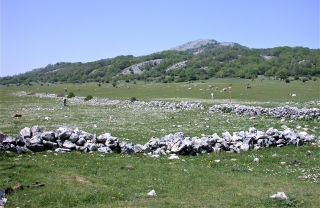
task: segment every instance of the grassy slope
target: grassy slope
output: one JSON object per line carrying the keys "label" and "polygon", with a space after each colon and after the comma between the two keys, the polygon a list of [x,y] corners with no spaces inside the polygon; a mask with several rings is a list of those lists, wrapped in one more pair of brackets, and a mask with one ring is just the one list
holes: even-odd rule
{"label": "grassy slope", "polygon": [[[7,196],[8,200],[7,207],[158,207],[282,207],[282,202],[270,199],[269,196],[279,191],[283,191],[291,196],[286,203],[316,208],[320,202],[318,198],[319,184],[314,181],[320,173],[320,149],[310,145],[298,148],[292,147],[266,149],[259,151],[244,152],[240,154],[214,153],[201,155],[194,157],[182,156],[176,161],[169,161],[165,155],[159,159],[153,159],[139,154],[127,156],[114,154],[104,155],[99,153],[83,154],[75,152],[68,154],[41,153],[18,155],[14,153],[7,155],[0,151],[0,187],[4,188],[19,183],[30,185],[36,181],[47,184],[43,187],[23,189]],[[245,130],[254,125],[260,130],[266,130],[272,126],[281,130],[283,124],[295,129],[299,126],[309,126],[308,132],[319,136],[318,121],[289,120],[282,122],[277,118],[261,117],[250,121],[248,116],[237,116],[233,114],[209,114],[208,109],[193,111],[179,111],[175,112],[156,108],[124,108],[116,106],[69,105],[63,108],[60,100],[41,98],[33,96],[21,97],[12,96],[12,92],[19,91],[53,93],[62,93],[65,87],[79,96],[107,97],[111,99],[129,99],[134,96],[139,100],[144,100],[201,101],[209,108],[212,104],[229,102],[229,93],[215,92],[215,101],[209,100],[211,91],[204,90],[207,85],[222,88],[232,84],[232,94],[233,102],[277,107],[291,101],[291,106],[307,107],[306,102],[320,99],[319,81],[303,83],[299,81],[288,83],[265,80],[263,82],[237,79],[214,79],[204,83],[182,84],[130,84],[131,88],[114,88],[103,85],[99,89],[96,84],[81,85],[23,86],[0,87],[1,93],[0,115],[2,116],[0,131],[13,136],[18,134],[19,130],[27,126],[40,125],[45,130],[51,130],[63,125],[99,134],[109,132],[121,139],[127,138],[131,142],[144,144],[153,136],[161,137],[167,134],[182,131],[188,136],[200,136],[204,134],[222,133],[227,130],[231,132]],[[154,189],[158,195],[155,199],[146,197],[146,193]],[[11,118],[11,113],[23,113],[22,118]],[[310,173],[310,178],[298,179],[305,173]],[[253,90],[244,89],[247,83],[252,84]],[[260,157],[260,163],[253,163],[253,157]],[[119,168],[126,165],[132,165],[133,169]],[[290,97],[289,93],[296,93],[298,97]],[[52,119],[46,122],[44,116],[48,116]],[[125,87],[128,83],[119,83]],[[221,163],[214,163],[218,158]],[[230,161],[235,157],[237,161]],[[286,162],[285,166],[279,163]],[[308,149],[312,152],[307,154]],[[276,153],[276,157],[271,156]]]}

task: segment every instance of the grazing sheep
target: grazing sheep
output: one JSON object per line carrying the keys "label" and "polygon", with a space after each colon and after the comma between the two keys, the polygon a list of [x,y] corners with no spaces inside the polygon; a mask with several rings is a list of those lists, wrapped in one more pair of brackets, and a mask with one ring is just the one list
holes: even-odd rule
{"label": "grazing sheep", "polygon": [[20,114],[12,114],[12,117],[22,117],[22,115]]}
{"label": "grazing sheep", "polygon": [[64,91],[67,92],[67,88],[64,88]]}
{"label": "grazing sheep", "polygon": [[211,93],[211,98],[214,99],[214,93]]}
{"label": "grazing sheep", "polygon": [[295,97],[296,97],[296,94],[294,94],[290,93],[290,96]]}
{"label": "grazing sheep", "polygon": [[188,90],[191,90],[193,88],[188,88]]}
{"label": "grazing sheep", "polygon": [[246,89],[252,89],[252,88],[249,84],[248,86],[247,84]]}
{"label": "grazing sheep", "polygon": [[219,88],[217,87],[216,86],[215,91],[218,91]]}

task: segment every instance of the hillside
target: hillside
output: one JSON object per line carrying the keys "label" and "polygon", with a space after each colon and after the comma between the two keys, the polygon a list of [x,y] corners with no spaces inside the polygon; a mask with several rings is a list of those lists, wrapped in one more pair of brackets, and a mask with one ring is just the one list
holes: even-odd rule
{"label": "hillside", "polygon": [[64,62],[59,62],[55,64],[48,64],[47,66],[14,76],[9,76],[0,78],[0,84],[28,84],[32,82],[45,83],[55,83],[59,82],[66,83],[101,82],[115,82],[118,80],[126,80],[128,83],[131,80],[139,80],[164,82],[178,82],[208,79],[212,77],[236,77],[252,79],[260,75],[269,76],[285,79],[289,77],[307,77],[310,79],[315,76],[320,76],[320,50],[300,47],[279,47],[264,49],[251,49],[237,43],[229,42],[221,42],[211,39],[198,39],[169,49],[164,51],[144,56],[135,57],[131,55],[124,56],[120,56],[84,63],[78,62],[74,63]]}

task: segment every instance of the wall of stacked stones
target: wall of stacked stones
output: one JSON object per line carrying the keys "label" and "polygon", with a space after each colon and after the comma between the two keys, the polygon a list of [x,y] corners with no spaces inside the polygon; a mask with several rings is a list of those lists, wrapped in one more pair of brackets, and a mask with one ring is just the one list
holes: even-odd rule
{"label": "wall of stacked stones", "polygon": [[215,105],[210,108],[209,109],[210,112],[222,112],[220,113],[229,112],[233,112],[237,114],[244,114],[254,116],[258,116],[265,115],[278,118],[304,119],[316,119],[320,120],[320,109],[318,108],[304,108],[300,109],[296,107],[292,107],[288,106],[272,108],[264,108],[257,106],[249,106],[237,104],[223,104],[219,105]]}
{"label": "wall of stacked stones", "polygon": [[[246,131],[236,132],[231,133],[225,132],[220,135],[216,134],[202,137],[185,137],[182,132],[166,135],[161,138],[152,138],[145,144],[140,144],[128,143],[113,136],[109,133],[105,133],[101,135],[92,134],[78,129],[70,129],[66,127],[61,127],[51,131],[43,131],[39,125],[22,129],[17,137],[8,136],[0,132],[0,150],[11,151],[15,151],[19,153],[33,151],[37,152],[49,150],[60,152],[67,152],[74,151],[88,152],[97,151],[106,153],[110,153],[114,152],[127,154],[132,153],[150,153],[155,155],[173,153],[182,155],[224,151],[233,152],[247,151],[251,149],[257,149],[274,146],[281,147],[287,145],[293,145],[298,146],[316,141],[319,142],[317,136],[308,134],[307,132],[297,132],[288,128],[282,131],[272,128],[268,129],[266,132],[260,131],[253,127]],[[306,108],[301,109],[289,106],[273,108],[267,108],[248,106],[237,104],[220,104],[209,108],[209,112],[234,112],[237,114],[246,114],[254,116],[266,115],[279,118],[306,119],[316,119],[320,120],[320,110],[317,108],[310,109]],[[86,102],[93,105],[111,105],[116,104],[166,108],[169,109],[177,109],[192,110],[201,109],[204,107],[199,103],[182,102],[178,103],[161,101],[152,101],[148,102],[140,101],[122,101],[96,98]],[[84,103],[83,98],[75,97],[67,101],[74,103]],[[37,93],[37,96],[51,97],[56,100],[56,95]]]}
{"label": "wall of stacked stones", "polygon": [[167,154],[172,153],[184,155],[195,155],[199,153],[220,152],[220,151],[237,152],[270,147],[280,147],[288,145],[293,145],[298,146],[314,142],[318,142],[317,136],[309,134],[305,132],[296,132],[289,128],[282,131],[272,128],[268,129],[266,132],[260,131],[253,127],[247,131],[235,132],[231,134],[225,131],[222,135],[215,134],[202,137],[186,137],[181,131],[174,134],[168,134],[161,138],[151,138],[146,144],[140,144],[128,143],[113,136],[109,133],[105,133],[98,136],[78,129],[70,129],[66,127],[61,127],[51,131],[43,131],[40,126],[34,126],[30,128],[26,127],[22,129],[17,137],[13,137],[0,133],[0,150],[9,151],[14,151],[20,153],[33,151],[38,152],[49,150],[59,152],[65,152],[76,151],[87,152],[98,151],[104,153],[111,153],[113,152],[125,154],[136,153],[148,153],[154,155]]}

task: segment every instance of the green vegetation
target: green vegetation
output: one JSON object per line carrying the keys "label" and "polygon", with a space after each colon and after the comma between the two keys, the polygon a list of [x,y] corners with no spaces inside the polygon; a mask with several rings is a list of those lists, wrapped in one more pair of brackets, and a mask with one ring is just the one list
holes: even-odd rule
{"label": "green vegetation", "polygon": [[83,100],[88,101],[90,100],[94,98],[93,97],[92,95],[89,95]]}
{"label": "green vegetation", "polygon": [[69,93],[67,97],[68,98],[76,97],[75,96],[73,92],[69,92]]}
{"label": "green vegetation", "polygon": [[[0,78],[0,84],[4,85],[9,84],[22,84],[29,85],[33,82],[42,83],[79,83],[92,82],[107,83],[112,82],[115,88],[117,80],[122,80],[128,83],[135,80],[148,82],[155,81],[163,83],[180,82],[200,80],[206,80],[210,78],[229,78],[236,77],[250,79],[255,79],[260,75],[284,80],[290,77],[301,78],[302,81],[310,81],[320,74],[320,49],[312,49],[300,47],[280,47],[265,49],[250,49],[238,44],[232,47],[224,46],[219,47],[214,44],[208,44],[202,48],[203,53],[193,54],[193,49],[185,52],[173,51],[165,51],[145,56],[135,57],[131,55],[99,60],[97,61],[85,63],[73,63],[59,62],[55,64],[50,64],[43,68],[36,69],[26,73],[14,76]],[[130,73],[126,75],[122,74],[123,70],[141,62],[147,62],[140,67],[141,74],[134,73],[131,67]],[[180,63],[186,61],[185,66],[167,69],[175,64]],[[151,60],[161,59],[162,61],[158,64]]]}
{"label": "green vegetation", "polygon": [[[21,154],[0,152],[0,188],[12,187],[18,183],[24,184],[24,188],[6,196],[8,201],[5,207],[157,207],[287,207],[291,206],[310,207],[317,207],[319,203],[320,149],[317,145],[306,145],[301,147],[289,146],[281,148],[271,148],[234,154],[222,152],[192,156],[180,156],[179,160],[169,160],[167,155],[156,159],[142,154],[127,155],[94,153],[82,154],[78,152],[56,154],[52,152]],[[319,107],[316,103],[320,101],[319,80],[309,82],[293,81],[287,83],[258,76],[254,80],[230,78],[226,79],[214,78],[204,81],[164,84],[137,80],[136,84],[127,89],[128,82],[117,80],[117,87],[112,87],[111,83],[103,83],[98,88],[97,83],[40,85],[41,84],[0,86],[0,114],[2,118],[0,125],[0,131],[8,135],[16,136],[22,128],[40,125],[45,132],[62,126],[66,126],[73,129],[77,128],[98,135],[108,132],[122,141],[144,144],[154,136],[160,138],[171,133],[184,132],[185,136],[193,136],[210,135],[216,133],[245,131],[254,126],[263,132],[272,127],[282,130],[284,125],[297,131],[304,129],[310,134],[320,135],[319,120],[285,120],[264,116],[252,119],[248,116],[231,113],[221,114],[209,113],[208,108],[215,104],[230,102],[230,92],[219,92],[223,88],[227,88],[232,84],[232,102],[249,105],[257,105],[265,107],[292,106],[312,108]],[[98,106],[89,102],[77,103],[70,100],[65,108],[58,97],[41,97],[39,93],[56,95],[64,93],[64,88],[71,92],[77,91],[77,96],[84,98],[88,95],[98,98],[108,98],[114,100],[129,100],[136,96],[141,101],[161,100],[173,102],[187,101],[192,102],[201,102],[206,108],[199,110],[189,111],[133,106],[105,105]],[[270,196],[282,190],[289,196],[288,200],[271,199]],[[146,194],[154,188],[158,197],[147,197]],[[37,181],[46,185],[38,188],[31,187]],[[21,113],[21,118],[11,118],[12,113]],[[210,96],[211,91],[216,95],[213,101]],[[253,162],[255,157],[259,158],[259,163]],[[247,84],[251,85],[253,89],[246,89]],[[289,93],[295,93],[297,97],[291,97]],[[206,90],[209,85],[213,87]]]}

